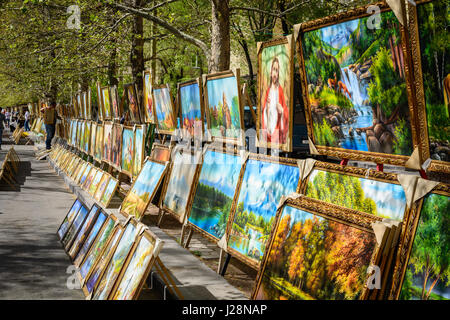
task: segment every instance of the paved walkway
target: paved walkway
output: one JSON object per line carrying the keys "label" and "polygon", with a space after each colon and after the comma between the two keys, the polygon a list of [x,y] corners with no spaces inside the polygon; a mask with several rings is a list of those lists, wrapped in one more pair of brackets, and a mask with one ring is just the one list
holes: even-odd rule
{"label": "paved walkway", "polygon": [[[20,175],[20,190],[10,191],[4,187],[0,187],[0,299],[72,299],[85,299],[82,290],[69,290],[66,284],[70,275],[66,271],[71,262],[59,243],[56,232],[60,224],[74,200],[74,195],[67,189],[62,178],[56,175],[49,165],[47,161],[37,161],[34,157],[34,146],[17,146],[13,145],[21,160]],[[5,144],[0,152],[0,159],[3,160],[11,145]]]}

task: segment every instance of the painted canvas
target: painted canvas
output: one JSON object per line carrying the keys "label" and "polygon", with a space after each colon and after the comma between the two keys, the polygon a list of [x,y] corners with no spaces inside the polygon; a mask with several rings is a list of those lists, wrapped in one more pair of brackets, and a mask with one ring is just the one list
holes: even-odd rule
{"label": "painted canvas", "polygon": [[[258,75],[258,90],[259,94],[258,117],[258,140],[261,145],[288,151],[292,150],[292,133],[291,124],[293,105],[293,84],[291,79],[293,79],[293,47],[292,42],[289,42],[287,36],[276,40],[272,40],[263,44],[258,59],[260,66],[260,72]],[[292,35],[288,37],[292,39]]]}
{"label": "painted canvas", "polygon": [[82,188],[87,191],[88,191],[91,184],[94,178],[98,171],[98,169],[94,167],[90,170],[90,171],[82,185]]}
{"label": "painted canvas", "polygon": [[89,163],[87,163],[86,168],[82,174],[81,177],[79,181],[79,185],[82,186],[83,186],[88,176],[92,170],[96,170],[94,169],[93,169],[91,164]]}
{"label": "painted canvas", "polygon": [[155,248],[155,240],[151,237],[142,236],[139,240],[138,244],[133,251],[129,263],[123,268],[126,268],[120,278],[117,286],[112,295],[111,300],[130,300],[137,299],[143,284],[144,278],[149,269],[153,263],[154,259],[153,252]]}
{"label": "painted canvas", "polygon": [[100,202],[106,207],[108,207],[109,203],[110,203],[111,199],[114,195],[117,188],[119,184],[118,180],[115,179],[111,177],[103,194],[101,197]]}
{"label": "painted canvas", "polygon": [[99,213],[99,207],[95,205],[93,205],[81,227],[75,239],[74,240],[72,245],[68,253],[73,260],[86,239],[87,234],[90,230],[97,218]]}
{"label": "painted canvas", "polygon": [[103,145],[103,161],[107,162],[107,163],[111,162],[112,156],[112,149],[113,129],[113,124],[110,122],[105,122],[104,125],[104,131],[103,136],[104,134]]}
{"label": "painted canvas", "polygon": [[98,187],[94,195],[94,199],[98,201],[100,201],[101,197],[102,197],[103,193],[108,185],[110,177],[110,175],[104,172],[102,177],[98,185]]}
{"label": "painted canvas", "polygon": [[240,137],[241,129],[243,129],[242,120],[242,113],[240,104],[238,79],[233,74],[225,77],[209,78],[206,83],[207,91],[207,112],[208,126],[212,137],[236,139]]}
{"label": "painted canvas", "polygon": [[131,175],[132,171],[132,166],[134,155],[134,132],[133,128],[129,127],[123,127],[122,136],[122,147],[121,170],[125,173]]}
{"label": "painted canvas", "polygon": [[84,161],[76,176],[74,180],[76,183],[81,184],[80,180],[82,179],[83,175],[85,172],[88,166],[89,165],[85,162]]}
{"label": "painted canvas", "polygon": [[376,239],[374,234],[289,206],[285,206],[280,217],[263,271],[261,281],[255,296],[257,300],[354,300],[359,299],[363,291],[367,275],[366,271],[371,262],[371,257],[376,245]]}
{"label": "painted canvas", "polygon": [[116,169],[120,169],[121,162],[122,148],[122,126],[118,124],[114,124],[113,127],[113,135],[112,156],[112,163],[111,163]]}
{"label": "painted canvas", "polygon": [[97,123],[95,122],[93,122],[91,126],[91,138],[89,154],[93,156],[95,152],[96,135]]}
{"label": "painted canvas", "polygon": [[102,276],[99,281],[92,298],[94,300],[107,300],[110,293],[126,259],[135,241],[137,229],[136,226],[131,223],[128,223],[114,253],[105,270]]}
{"label": "painted canvas", "polygon": [[246,166],[233,219],[230,235],[228,241],[228,248],[231,248],[246,258],[250,259],[254,263],[259,263],[262,259],[274,224],[277,208],[282,195],[287,196],[297,191],[299,180],[299,169],[297,165],[293,166],[277,163],[266,162],[249,159]]}
{"label": "painted canvas", "polygon": [[103,135],[104,131],[103,129],[103,125],[97,124],[96,135],[95,147],[95,151],[93,156],[97,161],[101,162],[103,151]]}
{"label": "painted canvas", "polygon": [[115,119],[120,119],[121,117],[120,103],[119,100],[118,96],[117,87],[116,86],[112,86],[111,88],[110,86],[110,93],[111,105],[112,117]]}
{"label": "painted canvas", "polygon": [[153,88],[153,94],[154,102],[156,117],[158,128],[161,132],[170,134],[173,133],[177,126],[175,114],[174,107],[169,87],[168,85],[156,88]]}
{"label": "painted canvas", "polygon": [[203,129],[203,120],[202,103],[200,87],[198,81],[194,81],[185,85],[179,85],[179,102],[181,109],[181,120],[183,131],[183,136],[193,138],[202,139]]}
{"label": "painted canvas", "polygon": [[85,135],[86,122],[85,121],[81,121],[80,124],[80,132],[79,143],[78,148],[79,146],[79,150],[84,151],[85,139],[86,138]]}
{"label": "painted canvas", "polygon": [[130,118],[133,123],[139,123],[141,122],[140,117],[140,113],[139,106],[137,98],[136,90],[133,84],[127,84],[129,85],[124,85],[125,93],[127,99],[128,107]]}
{"label": "painted canvas", "polygon": [[449,226],[450,216],[450,197],[438,194],[430,194],[425,197],[421,212],[410,255],[399,298],[401,300],[450,300],[450,230]]}
{"label": "painted canvas", "polygon": [[151,158],[154,160],[165,162],[170,160],[171,153],[169,148],[168,147],[164,147],[160,145],[154,145],[153,148]]}
{"label": "painted canvas", "polygon": [[149,123],[153,123],[155,122],[154,117],[153,105],[152,88],[152,80],[150,71],[146,71],[145,73],[144,71],[144,77],[143,81],[144,81],[143,95],[144,95],[143,99],[143,103],[145,111],[145,122]]}
{"label": "painted canvas", "polygon": [[134,177],[138,175],[142,167],[142,165],[144,157],[144,128],[141,126],[136,126],[135,129],[134,150],[134,156],[132,166],[132,174]]}
{"label": "painted canvas", "polygon": [[109,89],[108,87],[105,87],[101,89],[102,98],[103,112],[103,119],[107,120],[112,118],[111,105]]}
{"label": "painted canvas", "polygon": [[401,185],[393,184],[362,178],[319,170],[314,170],[309,177],[306,192],[306,196],[345,207],[385,218],[402,221],[405,213],[406,205],[406,196],[404,190]]}
{"label": "painted canvas", "polygon": [[59,238],[61,241],[64,237],[70,225],[73,221],[76,215],[80,209],[82,205],[82,204],[77,198],[73,204],[65,218],[63,222],[60,226],[57,233],[58,233]]}
{"label": "painted canvas", "polygon": [[91,131],[92,124],[90,121],[86,121],[85,126],[84,133],[83,131],[84,140],[83,142],[84,146],[83,151],[87,154],[89,154],[90,149]]}
{"label": "painted canvas", "polygon": [[78,127],[77,123],[78,122],[74,120],[73,122],[72,120],[72,129],[71,134],[72,132],[71,139],[71,144],[72,146],[76,146],[77,132]]}
{"label": "painted canvas", "polygon": [[217,239],[221,239],[226,231],[229,215],[235,192],[239,179],[241,168],[241,159],[239,156],[208,150],[204,156],[203,163],[191,210],[188,219],[189,222],[196,226]]}
{"label": "painted canvas", "polygon": [[129,192],[123,201],[121,207],[121,212],[133,216],[137,219],[140,220],[152,199],[162,179],[166,166],[160,163],[147,160]]}
{"label": "painted canvas", "polygon": [[307,100],[312,132],[315,144],[319,146],[336,147],[344,149],[398,155],[411,156],[413,148],[412,126],[408,98],[405,70],[406,60],[402,48],[401,25],[392,11],[380,12],[380,26],[376,28],[372,27],[372,16],[363,17],[309,31],[302,34],[302,47],[308,91]]}
{"label": "painted canvas", "polygon": [[85,206],[81,206],[77,214],[64,237],[61,241],[67,253],[68,249],[69,250],[72,243],[76,236],[78,231],[82,225],[89,211]]}
{"label": "painted canvas", "polygon": [[97,171],[88,189],[88,192],[93,196],[97,190],[97,189],[104,174],[105,173],[101,170],[97,170]]}

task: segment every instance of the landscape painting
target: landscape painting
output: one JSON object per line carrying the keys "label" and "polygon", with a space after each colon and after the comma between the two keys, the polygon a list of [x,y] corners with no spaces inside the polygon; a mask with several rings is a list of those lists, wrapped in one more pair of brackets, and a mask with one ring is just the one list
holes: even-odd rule
{"label": "landscape painting", "polygon": [[100,208],[94,205],[91,209],[88,215],[78,233],[68,253],[71,258],[73,259],[83,244],[86,238],[87,234],[95,221],[98,215],[99,209]]}
{"label": "landscape painting", "polygon": [[133,128],[129,127],[123,127],[122,136],[122,140],[121,163],[121,170],[129,175],[131,175],[132,171],[132,167],[134,156],[134,132]]}
{"label": "landscape painting", "polygon": [[240,189],[239,195],[228,242],[228,247],[236,251],[256,264],[262,260],[275,220],[276,213],[279,202],[282,196],[287,196],[297,191],[299,180],[299,169],[297,165],[292,166],[284,164],[267,162],[249,159],[246,166]]}
{"label": "landscape painting", "polygon": [[212,137],[228,138],[234,140],[238,139],[241,134],[242,125],[241,112],[239,93],[239,79],[233,75],[222,77],[207,80],[206,84],[207,90],[207,113],[208,126]]}
{"label": "landscape painting", "polygon": [[316,145],[358,151],[364,151],[396,155],[410,156],[413,151],[412,123],[408,103],[407,81],[408,77],[405,73],[406,58],[402,49],[401,25],[392,11],[380,12],[380,27],[372,27],[373,17],[369,16],[335,24],[302,33],[302,49],[304,60],[308,94],[306,103],[309,107],[310,127]]}
{"label": "landscape painting", "polygon": [[157,88],[153,88],[153,94],[156,117],[158,128],[162,133],[172,134],[175,130],[177,126],[174,107],[168,84]]}
{"label": "landscape painting", "polygon": [[104,192],[101,197],[100,202],[106,207],[108,207],[109,203],[110,203],[111,199],[114,195],[118,185],[118,180],[115,179],[111,177]]}
{"label": "landscape painting", "polygon": [[86,207],[82,206],[79,210],[73,222],[68,229],[68,230],[61,242],[62,242],[63,245],[66,252],[69,250],[72,243],[76,236],[79,229],[83,223],[89,211]]}
{"label": "landscape painting", "polygon": [[76,183],[80,183],[80,181],[83,175],[86,170],[86,169],[88,166],[86,162],[83,162],[80,169],[78,170],[77,174],[74,179],[74,180]]}
{"label": "landscape painting", "polygon": [[88,192],[93,196],[95,193],[97,189],[104,174],[105,173],[101,170],[97,170],[97,172],[94,177],[89,187]]}
{"label": "landscape painting", "polygon": [[179,84],[179,102],[181,109],[181,121],[183,133],[183,137],[188,137],[191,139],[195,138],[198,139],[202,139],[203,129],[203,120],[202,103],[200,87],[198,81],[193,81],[186,84]]}
{"label": "landscape painting", "polygon": [[406,196],[403,187],[400,185],[341,174],[319,170],[314,170],[309,177],[305,195],[309,197],[370,214],[384,218],[402,221],[404,217],[406,208]]}
{"label": "landscape painting", "polygon": [[138,175],[142,167],[143,160],[144,156],[144,128],[141,126],[136,126],[135,129],[134,151],[134,155],[132,167],[132,174],[134,177]]}
{"label": "landscape painting", "polygon": [[149,160],[147,160],[144,165],[139,175],[136,179],[131,189],[122,203],[121,208],[121,212],[134,217],[139,220],[142,218],[158,187],[161,181],[166,168],[163,164]]}
{"label": "landscape painting", "polygon": [[59,228],[58,233],[57,231],[60,240],[64,237],[66,232],[70,225],[73,221],[74,218],[80,209],[82,205],[82,204],[77,198],[73,204],[65,218],[63,222]]}
{"label": "landscape painting", "polygon": [[145,110],[145,122],[150,123],[154,123],[153,101],[152,92],[152,81],[151,74],[149,71],[145,71],[144,74],[144,80],[143,78],[144,84],[143,93],[144,97],[143,98],[143,102]]}
{"label": "landscape painting", "polygon": [[80,133],[79,145],[79,150],[84,151],[85,149],[85,140],[86,138],[85,133],[86,123],[85,121],[81,121],[80,126]]}
{"label": "landscape painting", "polygon": [[84,139],[83,144],[84,146],[83,151],[87,154],[89,154],[90,148],[91,134],[91,130],[92,124],[90,121],[86,121],[85,126],[85,128],[83,134]]}
{"label": "landscape painting", "polygon": [[96,134],[95,149],[94,156],[93,154],[94,159],[95,159],[100,162],[102,161],[103,147],[103,135],[104,131],[103,129],[103,125],[97,124]]}
{"label": "landscape painting", "polygon": [[96,134],[97,124],[96,122],[92,122],[91,127],[91,132],[90,147],[89,154],[93,156],[95,152]]}
{"label": "landscape painting", "polygon": [[73,120],[72,122],[71,139],[71,143],[70,143],[72,146],[76,146],[77,134],[77,127],[78,129],[77,121]]}
{"label": "landscape painting", "polygon": [[109,181],[110,177],[110,175],[106,173],[104,173],[98,185],[98,187],[94,195],[94,199],[98,201],[100,201],[104,191],[105,191]]}
{"label": "landscape painting", "polygon": [[371,263],[371,258],[376,245],[375,235],[336,221],[329,219],[289,206],[285,206],[278,222],[261,277],[255,296],[256,300],[357,300],[362,296],[367,276],[367,269]]}
{"label": "landscape painting", "polygon": [[192,206],[188,219],[190,223],[196,226],[217,239],[221,239],[225,234],[235,192],[239,179],[242,164],[239,156],[208,150],[204,156],[203,163]]}
{"label": "landscape painting", "polygon": [[113,135],[112,156],[112,164],[116,169],[120,169],[121,162],[122,148],[122,126],[118,124],[114,124],[113,127]]}
{"label": "landscape painting", "polygon": [[87,163],[86,168],[82,174],[80,179],[79,181],[79,185],[82,186],[83,186],[87,178],[91,171],[96,170],[94,169],[93,169],[91,164],[89,163]]}
{"label": "landscape painting", "polygon": [[88,191],[91,184],[94,178],[98,171],[99,170],[95,167],[92,167],[92,168],[84,181],[82,185],[82,188],[87,191]]}
{"label": "landscape painting", "polygon": [[152,159],[155,160],[165,162],[170,160],[171,152],[169,148],[164,146],[154,144],[151,156]]}
{"label": "landscape painting", "polygon": [[101,89],[102,98],[103,112],[103,118],[104,120],[108,120],[112,118],[111,105],[109,89],[108,87],[105,87]]}
{"label": "landscape painting", "polygon": [[450,197],[438,194],[430,194],[425,197],[421,212],[410,255],[399,298],[401,300],[450,300],[450,230],[449,226],[450,218]]}
{"label": "landscape painting", "polygon": [[104,128],[103,137],[104,135],[103,142],[103,160],[108,163],[111,162],[112,156],[112,149],[113,129],[113,124],[110,122],[105,122],[104,124]]}

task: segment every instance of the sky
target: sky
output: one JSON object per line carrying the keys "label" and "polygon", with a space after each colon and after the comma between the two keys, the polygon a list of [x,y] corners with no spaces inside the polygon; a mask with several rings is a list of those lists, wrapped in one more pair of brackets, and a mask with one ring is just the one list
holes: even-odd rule
{"label": "sky", "polygon": [[181,87],[180,90],[181,104],[182,114],[183,118],[195,119],[196,118],[201,119],[200,99],[200,95],[198,83],[193,83],[193,84]]}
{"label": "sky", "polygon": [[339,38],[347,38],[349,34],[348,35],[349,30],[351,34],[358,26],[359,19],[355,19],[357,20],[352,20],[334,25],[321,29],[322,33],[322,40],[331,45],[337,49],[341,49],[343,42],[338,42],[342,45],[338,46],[336,44],[336,40]]}
{"label": "sky", "polygon": [[140,196],[146,192],[150,192],[154,189],[162,174],[165,168],[165,166],[161,164],[151,161],[147,161],[144,166],[135,182],[132,192],[133,191]]}
{"label": "sky", "polygon": [[[288,215],[291,217],[289,230],[292,231],[292,228],[295,223],[301,222],[305,222],[305,220],[312,220],[315,215],[297,208],[286,205],[283,210],[283,212],[281,216],[280,221],[285,217]],[[320,221],[324,220],[325,219],[319,216],[316,216],[319,220]]]}

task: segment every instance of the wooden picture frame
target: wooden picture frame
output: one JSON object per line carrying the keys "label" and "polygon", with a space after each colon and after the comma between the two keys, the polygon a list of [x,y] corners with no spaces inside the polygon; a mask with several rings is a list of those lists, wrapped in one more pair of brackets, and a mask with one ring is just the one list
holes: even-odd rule
{"label": "wooden picture frame", "polygon": [[[112,155],[113,134],[113,123],[106,120],[103,124],[103,146],[102,157],[102,161],[109,164],[111,163]],[[109,140],[108,138],[109,135]]]}
{"label": "wooden picture frame", "polygon": [[106,86],[100,88],[101,94],[102,103],[103,113],[103,120],[111,120],[113,119],[112,112],[111,103],[110,92],[110,88]]}
{"label": "wooden picture frame", "polygon": [[102,162],[103,146],[103,137],[104,129],[103,124],[97,124],[96,129],[96,137],[95,146],[94,150],[93,159],[100,163]]}
{"label": "wooden picture frame", "polygon": [[123,101],[127,103],[128,109],[129,114],[131,122],[135,124],[141,124],[140,109],[137,93],[136,90],[135,85],[131,83],[132,84],[125,84],[124,87],[124,92]]}
{"label": "wooden picture frame", "polygon": [[[293,34],[268,41],[258,43],[258,95],[256,128],[257,132],[257,146],[265,148],[277,149],[288,152],[292,151],[293,140],[294,94],[294,47],[295,47]],[[265,122],[273,112],[266,111],[270,108],[269,98],[269,94],[272,84],[273,65],[278,64],[277,80],[278,84],[274,90],[278,90],[278,102],[282,107],[283,111],[280,118],[280,112],[277,112],[277,105],[273,105],[277,120],[271,135],[268,128],[273,126]],[[268,53],[268,57],[269,61],[263,63],[263,55],[266,59],[265,51],[274,51]],[[284,77],[283,86],[280,82],[281,75]],[[284,48],[281,50],[275,51],[277,47]],[[274,141],[272,141],[272,134],[274,135]],[[283,115],[288,111],[288,116]],[[267,109],[263,104],[268,105]],[[271,141],[267,141],[269,136]],[[281,72],[286,69],[287,67],[287,71]],[[283,69],[280,65],[284,65]],[[280,97],[282,92],[282,99]]]}
{"label": "wooden picture frame", "polygon": [[113,177],[111,175],[106,188],[102,194],[99,201],[107,209],[109,205],[119,186],[119,181]]}
{"label": "wooden picture frame", "polygon": [[[189,140],[196,140],[203,141],[203,137],[205,133],[204,119],[205,117],[205,101],[203,97],[203,86],[201,78],[195,79],[180,83],[177,84],[178,106],[180,121],[181,133],[184,141],[189,138]],[[198,96],[199,100],[198,102],[200,113],[198,113],[198,110],[185,110],[190,108],[190,106],[186,106],[182,96],[190,92],[186,88],[194,86],[193,92],[195,90],[195,86],[198,86]],[[197,117],[193,116],[190,119],[188,115],[193,113],[200,117],[197,120]],[[187,99],[186,103],[190,102],[192,103],[191,99]],[[185,94],[184,91],[187,91]]]}
{"label": "wooden picture frame", "polygon": [[82,189],[88,193],[89,193],[89,189],[98,171],[100,171],[101,170],[94,166],[92,166],[92,168],[87,176],[85,180],[81,186]]}
{"label": "wooden picture frame", "polygon": [[109,173],[105,172],[104,171],[102,177],[94,194],[93,197],[97,202],[100,202],[101,198],[107,187],[111,176]]}
{"label": "wooden picture frame", "polygon": [[[121,147],[122,145],[120,165],[121,171],[121,172],[125,174],[131,178],[132,176],[132,168],[135,150],[134,149],[134,127],[128,126],[122,126],[122,142]],[[129,167],[125,166],[124,163],[125,157],[129,157]],[[130,138],[133,140],[128,144],[124,143],[124,140]],[[124,153],[124,148],[126,149],[125,151]]]}
{"label": "wooden picture frame", "polygon": [[[410,60],[406,29],[399,21],[385,2],[380,2],[375,4],[380,10],[381,23],[394,23],[389,29],[384,25],[376,30],[392,30],[391,40],[395,38],[395,42],[391,41],[393,54],[397,57],[395,64],[388,69],[379,67],[385,61],[390,61],[388,49],[379,49],[375,58],[349,65],[343,72],[342,67],[339,74],[345,74],[340,82],[335,70],[333,78],[323,79],[316,74],[317,80],[310,81],[307,77],[306,63],[304,58],[320,60],[325,69],[325,61],[335,61],[325,52],[318,54],[311,54],[305,58],[303,49],[307,48],[309,42],[305,42],[305,34],[311,34],[311,40],[315,36],[313,32],[328,30],[332,27],[340,24],[353,25],[360,19],[367,19],[371,14],[367,6],[301,24],[296,42],[298,59],[300,64],[300,74],[302,91],[305,107],[308,133],[319,154],[341,159],[346,159],[404,166],[418,143],[418,134],[416,128],[415,106],[411,79]],[[359,89],[355,88],[353,94],[345,83],[355,72],[358,67],[357,73],[369,79],[373,77],[373,72],[383,71],[390,72],[391,78],[385,75],[378,75],[379,79],[399,83],[391,83],[388,89],[378,88],[386,84],[374,81],[373,88],[374,100],[371,107],[371,100],[367,92],[367,99],[354,104],[353,99],[361,100],[366,96],[357,94]],[[329,103],[334,99],[341,105],[333,109]],[[391,104],[379,103],[386,99],[390,99]],[[333,113],[334,117],[326,118],[327,112]],[[380,48],[387,48],[390,44],[380,44]],[[368,67],[372,72],[362,74]],[[335,62],[328,62],[337,70]],[[319,107],[323,103],[328,104],[326,108]],[[396,108],[394,104],[394,97],[398,104]],[[396,43],[401,37],[401,44]],[[313,106],[311,99],[316,99]],[[344,113],[349,120],[343,118]],[[404,12],[404,2],[401,8]],[[388,16],[390,20],[382,19]],[[388,94],[387,89],[393,90]],[[365,22],[360,24],[365,27]],[[360,59],[365,56],[361,54]],[[345,108],[349,108],[348,113]],[[320,142],[316,136],[320,137]]]}
{"label": "wooden picture frame", "polygon": [[57,234],[59,238],[60,242],[63,239],[67,231],[74,219],[79,210],[82,206],[85,206],[83,202],[77,198],[73,203],[69,210],[68,211],[64,219],[58,228]]}
{"label": "wooden picture frame", "polygon": [[146,70],[144,71],[143,72],[143,95],[142,104],[144,111],[145,118],[144,116],[144,118],[146,123],[156,123],[155,119],[154,108],[154,104],[152,92],[153,92],[153,78],[150,70]]}
{"label": "wooden picture frame", "polygon": [[122,145],[123,125],[115,123],[113,125],[113,134],[112,153],[112,157],[111,166],[120,172],[121,170],[122,147]]}
{"label": "wooden picture frame", "polygon": [[171,155],[171,148],[163,144],[157,143],[152,144],[152,149],[150,157],[151,159],[164,162],[169,161],[170,161]]}
{"label": "wooden picture frame", "polygon": [[80,210],[79,210],[61,241],[61,243],[65,251],[68,252],[76,238],[79,231],[87,217],[90,211],[88,207],[84,206],[81,206]]}
{"label": "wooden picture frame", "polygon": [[[240,69],[236,69],[235,71],[226,71],[213,74],[204,75],[203,78],[204,95],[205,115],[207,121],[208,135],[214,141],[224,142],[234,144],[241,146],[245,145],[243,134],[244,128],[244,114],[243,107],[240,84]],[[209,99],[212,94],[208,92],[208,83],[212,83],[214,81],[220,81],[227,78],[236,79],[229,81],[233,82],[233,87],[236,86],[236,92],[232,92],[236,95],[238,102],[238,111],[240,128],[234,128],[234,130],[239,132],[234,134],[236,137],[228,137],[221,132],[221,135],[216,134],[212,131],[221,129],[212,129],[212,117],[215,113],[218,120],[218,110],[212,111],[210,109],[217,105],[210,106]],[[227,105],[234,102],[233,101],[227,102]],[[222,103],[223,99],[224,92],[222,92]]]}
{"label": "wooden picture frame", "polygon": [[97,138],[96,136],[97,122],[92,121],[91,126],[91,137],[89,153],[92,157],[94,157],[95,151],[96,140]]}
{"label": "wooden picture frame", "polygon": [[134,128],[134,151],[132,167],[132,176],[135,177],[137,176],[142,168],[142,165],[144,161],[145,157],[145,142],[146,126],[144,125],[135,125]]}
{"label": "wooden picture frame", "polygon": [[112,114],[112,118],[115,120],[120,120],[122,116],[123,111],[122,108],[122,104],[121,104],[119,99],[117,86],[114,85],[109,88],[110,92],[111,106]]}
{"label": "wooden picture frame", "polygon": [[98,120],[103,121],[104,119],[103,113],[104,115],[103,108],[103,102],[101,88],[101,83],[99,82],[98,81],[96,85],[97,91],[97,99],[98,111],[97,109],[98,115]]}
{"label": "wooden picture frame", "polygon": [[[163,85],[153,86],[152,91],[153,104],[154,116],[156,123],[157,128],[159,133],[164,134],[170,135],[174,135],[176,131],[177,127],[177,119],[175,107],[169,84],[161,84]],[[164,120],[159,119],[158,115],[161,111],[160,109],[163,104],[162,98],[163,99],[162,95],[156,95],[155,91],[156,92],[166,92],[165,99],[169,106],[165,107],[172,109],[167,111],[168,114]],[[161,122],[167,121],[165,120],[172,121],[173,128],[165,127],[161,125]]]}

